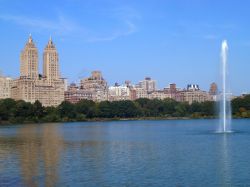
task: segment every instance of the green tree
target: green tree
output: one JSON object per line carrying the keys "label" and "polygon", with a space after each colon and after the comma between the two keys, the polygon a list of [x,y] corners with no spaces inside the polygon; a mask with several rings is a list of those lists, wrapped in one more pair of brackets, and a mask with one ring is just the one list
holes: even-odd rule
{"label": "green tree", "polygon": [[96,103],[94,101],[90,100],[83,100],[79,101],[76,105],[76,112],[80,114],[84,114],[87,118],[92,118],[96,116],[96,109],[97,111]]}
{"label": "green tree", "polygon": [[8,120],[12,117],[13,117],[14,113],[15,105],[16,105],[16,101],[12,99],[8,98],[9,99],[4,99],[0,100],[0,121],[3,120],[7,121]]}
{"label": "green tree", "polygon": [[103,101],[99,103],[98,102],[97,109],[98,113],[98,117],[109,118],[111,118],[115,116],[113,112],[111,111],[114,111],[114,104],[111,108],[111,102],[107,101]]}
{"label": "green tree", "polygon": [[176,113],[175,111],[174,116],[179,117],[186,117],[188,114],[188,107],[189,107],[188,103],[184,102],[182,102],[178,103],[175,107]]}
{"label": "green tree", "polygon": [[33,105],[31,103],[23,101],[24,100],[21,100],[17,101],[14,111],[14,119],[15,117],[14,121],[21,122],[28,121],[32,121],[33,115]]}
{"label": "green tree", "polygon": [[126,118],[135,117],[139,115],[139,111],[137,107],[134,102],[127,100],[123,101],[120,101],[112,102],[112,110],[114,114],[115,112],[116,117],[121,117]]}
{"label": "green tree", "polygon": [[44,115],[44,108],[41,103],[40,103],[37,99],[33,105],[33,114],[37,119],[41,119]]}
{"label": "green tree", "polygon": [[170,116],[174,116],[173,115],[175,112],[175,106],[177,105],[177,101],[174,100],[169,98],[167,98],[162,101],[163,103],[163,107],[164,115]]}
{"label": "green tree", "polygon": [[76,114],[75,105],[67,101],[63,101],[58,107],[58,111],[61,118],[65,120],[65,121],[74,119],[76,118]]}

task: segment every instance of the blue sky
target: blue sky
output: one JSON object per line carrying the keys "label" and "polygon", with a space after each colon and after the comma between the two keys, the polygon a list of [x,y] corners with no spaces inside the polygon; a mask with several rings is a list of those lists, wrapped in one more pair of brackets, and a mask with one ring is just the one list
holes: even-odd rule
{"label": "blue sky", "polygon": [[92,70],[101,70],[111,86],[116,82],[122,83],[126,80],[131,80],[134,84],[148,75],[157,80],[158,87],[163,88],[174,81],[179,87],[184,87],[190,83],[199,84],[202,89],[208,90],[210,82],[219,81],[220,53],[220,46],[223,39],[227,39],[229,47],[229,56],[231,89],[234,94],[250,91],[250,85],[247,78],[250,68],[250,10],[249,12],[250,2],[246,0],[241,1],[225,0],[117,0],[63,0],[53,1],[45,0],[41,1],[21,0],[0,0],[0,70],[6,75],[14,77],[19,76],[19,56],[30,32],[39,50],[40,72],[42,72],[42,53],[50,35],[56,44],[60,57],[60,68],[62,76],[68,78],[69,82],[76,81],[89,75]]}

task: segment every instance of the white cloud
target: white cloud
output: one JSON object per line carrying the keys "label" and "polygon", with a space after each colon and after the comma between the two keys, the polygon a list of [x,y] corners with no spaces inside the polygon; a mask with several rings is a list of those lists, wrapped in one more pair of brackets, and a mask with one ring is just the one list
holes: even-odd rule
{"label": "white cloud", "polygon": [[110,34],[111,35],[96,37],[91,37],[89,40],[89,42],[107,41],[111,41],[116,39],[120,37],[129,35],[137,31],[135,24],[133,24],[133,23],[129,21],[125,21],[125,23],[127,27],[127,29],[125,30],[116,31]]}
{"label": "white cloud", "polygon": [[135,24],[131,21],[137,16],[134,12],[128,11],[127,14],[125,9],[119,13],[112,12],[106,13],[113,17],[118,21],[121,28],[117,28],[115,25],[108,29],[107,35],[102,35],[102,29],[96,31],[91,28],[84,27],[80,24],[68,19],[62,14],[58,15],[55,20],[50,19],[36,18],[19,15],[0,15],[0,20],[13,23],[17,25],[22,26],[30,32],[42,32],[46,31],[53,34],[56,34],[65,39],[68,37],[72,37],[89,42],[109,41],[114,40],[120,37],[127,36],[133,33],[137,30]]}
{"label": "white cloud", "polygon": [[63,35],[77,30],[83,30],[83,28],[81,28],[75,24],[71,21],[67,20],[65,17],[61,16],[58,17],[56,21],[54,21],[38,18],[32,18],[23,16],[7,15],[0,15],[0,19],[4,21],[12,22],[18,25],[23,26],[26,28],[31,29],[37,31],[42,31],[46,30],[52,32],[56,32]]}

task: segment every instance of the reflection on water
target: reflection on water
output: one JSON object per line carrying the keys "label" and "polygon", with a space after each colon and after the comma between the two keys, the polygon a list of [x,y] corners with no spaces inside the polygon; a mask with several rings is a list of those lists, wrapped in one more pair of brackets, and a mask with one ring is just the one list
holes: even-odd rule
{"label": "reflection on water", "polygon": [[250,173],[249,162],[247,158],[250,154],[250,150],[245,148],[250,147],[250,128],[246,125],[250,121],[236,121],[238,130],[245,133],[218,134],[206,133],[216,129],[217,121],[211,120],[191,120],[185,121],[137,121],[86,123],[75,123],[8,126],[0,127],[0,186],[250,186]]}
{"label": "reflection on water", "polygon": [[48,124],[41,127],[37,126],[25,125],[21,127],[18,127],[16,132],[14,136],[12,135],[6,139],[2,138],[0,141],[2,146],[6,146],[5,154],[1,154],[1,159],[3,159],[2,156],[7,157],[11,156],[15,153],[15,158],[18,162],[16,168],[20,170],[20,177],[22,181],[19,181],[21,185],[28,186],[55,186],[58,179],[58,167],[60,155],[61,150],[63,145],[57,126]]}
{"label": "reflection on water", "polygon": [[221,166],[220,164],[221,170],[221,176],[222,181],[221,184],[227,186],[231,184],[231,165],[230,154],[229,154],[230,152],[228,144],[229,139],[231,134],[222,133],[220,139],[221,137],[221,142],[220,146],[221,152]]}

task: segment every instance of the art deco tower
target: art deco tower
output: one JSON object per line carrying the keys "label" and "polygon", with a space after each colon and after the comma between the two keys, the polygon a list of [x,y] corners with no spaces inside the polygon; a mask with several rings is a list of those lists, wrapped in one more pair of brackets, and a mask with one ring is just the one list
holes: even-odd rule
{"label": "art deco tower", "polygon": [[58,80],[60,77],[59,71],[58,54],[55,46],[51,38],[50,38],[48,43],[44,50],[43,57],[43,74],[47,79],[50,83],[53,80]]}
{"label": "art deco tower", "polygon": [[35,45],[31,36],[30,34],[28,41],[25,46],[25,47],[22,51],[20,57],[21,66],[20,67],[20,73],[21,77],[25,77],[33,79],[38,79],[38,51]]}

